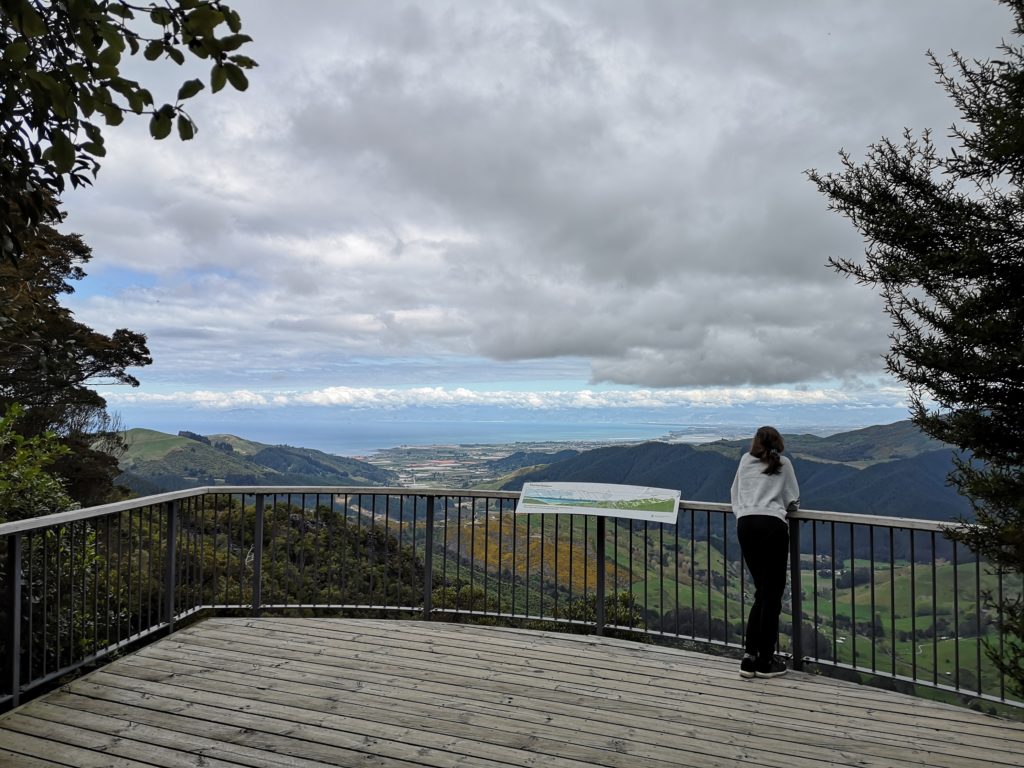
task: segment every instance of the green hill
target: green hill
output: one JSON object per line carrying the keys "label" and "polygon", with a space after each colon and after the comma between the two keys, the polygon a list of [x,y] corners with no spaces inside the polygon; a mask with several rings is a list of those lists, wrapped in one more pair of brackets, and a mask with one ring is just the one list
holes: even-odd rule
{"label": "green hill", "polygon": [[[791,456],[821,462],[841,463],[860,468],[883,462],[912,458],[921,454],[950,448],[944,444],[925,435],[909,419],[886,425],[873,426],[823,437],[808,434],[798,435],[784,434],[786,453]],[[750,439],[727,441],[723,440],[696,446],[700,450],[716,452],[737,459],[742,452],[749,449]]]}
{"label": "green hill", "polygon": [[[973,515],[969,503],[946,483],[946,477],[953,467],[951,450],[947,447],[883,462],[873,462],[863,470],[835,461],[822,461],[801,457],[793,460],[801,491],[801,508],[808,509],[942,520],[951,520]],[[730,452],[706,450],[699,446],[651,442],[638,445],[607,447],[584,452],[574,457],[517,474],[506,479],[503,490],[519,490],[525,482],[583,482],[616,483],[678,489],[687,500],[728,503],[738,457],[743,448],[733,448]]]}
{"label": "green hill", "polygon": [[203,485],[340,485],[383,486],[397,483],[397,474],[354,459],[332,455],[317,450],[280,445],[267,445],[229,435],[204,436],[184,431],[177,436],[146,429],[132,429],[125,433],[127,449],[119,461],[122,475],[117,480],[138,493],[144,494]]}
{"label": "green hill", "polygon": [[125,455],[130,456],[135,460],[157,460],[161,459],[173,450],[187,446],[191,441],[184,437],[164,433],[153,430],[137,428],[129,430],[125,433],[128,449]]}

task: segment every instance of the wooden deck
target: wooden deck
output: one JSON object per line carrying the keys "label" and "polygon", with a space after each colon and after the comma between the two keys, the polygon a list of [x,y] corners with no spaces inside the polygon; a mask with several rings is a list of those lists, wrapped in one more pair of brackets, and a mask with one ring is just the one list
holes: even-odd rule
{"label": "wooden deck", "polygon": [[790,768],[833,766],[1019,766],[1024,764],[1024,725],[916,698],[800,673],[770,680],[741,680],[736,661],[612,639],[443,623],[356,619],[212,618],[178,632],[0,717],[0,767],[72,766],[82,768],[145,766],[263,767],[360,766],[506,766],[659,768],[751,765]]}

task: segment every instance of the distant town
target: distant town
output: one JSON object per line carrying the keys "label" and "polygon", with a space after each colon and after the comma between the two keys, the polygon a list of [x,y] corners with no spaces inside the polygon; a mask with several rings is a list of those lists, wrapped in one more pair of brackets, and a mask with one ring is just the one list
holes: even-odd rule
{"label": "distant town", "polygon": [[[379,450],[367,455],[353,457],[382,469],[397,472],[402,487],[478,488],[494,483],[509,472],[495,467],[494,463],[520,452],[526,453],[541,452],[552,454],[566,450],[582,452],[602,447],[634,445],[651,440],[568,440],[503,443],[415,446],[402,446]],[[702,443],[720,439],[733,439],[742,435],[723,434],[720,430],[712,433],[693,428],[671,432],[656,441],[661,442]]]}

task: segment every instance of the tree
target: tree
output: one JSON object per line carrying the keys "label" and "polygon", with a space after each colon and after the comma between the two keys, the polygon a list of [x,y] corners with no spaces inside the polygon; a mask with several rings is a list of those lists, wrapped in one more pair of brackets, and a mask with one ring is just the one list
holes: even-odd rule
{"label": "tree", "polygon": [[14,423],[22,412],[20,406],[12,406],[0,419],[0,498],[0,523],[60,512],[73,507],[74,503],[65,490],[63,483],[46,469],[68,450],[59,443],[54,433],[45,433],[28,439],[14,431]]}
{"label": "tree", "polygon": [[257,66],[253,60],[236,52],[252,38],[241,33],[241,16],[220,0],[167,0],[136,3],[107,0],[0,0],[0,188],[5,205],[0,206],[0,260],[14,260],[22,252],[25,233],[58,216],[57,204],[67,182],[77,187],[91,182],[105,153],[101,119],[106,126],[119,125],[127,114],[148,115],[150,133],[156,140],[167,137],[175,125],[182,141],[192,139],[197,127],[183,105],[205,87],[199,78],[182,82],[174,102],[157,106],[149,89],[121,74],[122,59],[141,53],[149,61],[165,58],[181,65],[188,55],[211,62],[209,82],[214,93],[229,83],[237,90],[246,90],[248,83],[244,70]]}
{"label": "tree", "polygon": [[106,336],[75,320],[73,313],[58,302],[61,295],[73,293],[72,283],[85,277],[83,266],[91,259],[91,251],[78,235],[63,235],[47,222],[23,239],[24,251],[18,263],[0,260],[0,415],[7,414],[15,403],[22,407],[15,422],[16,432],[28,438],[54,431],[70,451],[54,459],[52,471],[65,479],[68,492],[85,506],[108,500],[118,468],[115,453],[120,439],[117,424],[107,413],[105,400],[91,386],[97,383],[139,384],[128,368],[148,365],[151,360],[144,335],[121,328]]}
{"label": "tree", "polygon": [[[928,56],[941,84],[958,108],[964,123],[951,129],[952,149],[942,154],[927,131],[916,138],[908,129],[899,143],[884,139],[870,147],[865,161],[858,163],[842,151],[840,172],[807,174],[828,199],[830,208],[849,218],[868,244],[863,260],[829,258],[829,265],[841,274],[878,289],[893,323],[890,350],[885,359],[888,371],[908,386],[912,419],[926,434],[960,448],[950,480],[975,508],[976,524],[951,531],[950,536],[978,553],[1003,574],[1024,572],[1024,292],[1024,97],[1024,48],[1003,42],[999,60],[971,61],[954,52],[948,67],[930,52]],[[990,657],[1024,691],[1024,601],[1012,591],[987,598],[1003,612],[1004,652],[989,648]],[[1014,35],[1024,36],[1024,0],[1000,0],[1015,13]]]}

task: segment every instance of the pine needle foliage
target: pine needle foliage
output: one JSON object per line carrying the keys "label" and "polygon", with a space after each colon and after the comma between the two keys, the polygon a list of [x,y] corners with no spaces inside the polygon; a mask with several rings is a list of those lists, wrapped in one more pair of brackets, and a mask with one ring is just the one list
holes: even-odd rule
{"label": "pine needle foliage", "polygon": [[[1024,5],[1023,0],[999,0],[1014,13],[1013,38],[1000,44],[998,58],[976,61],[953,51],[947,62],[928,53],[939,83],[958,109],[961,121],[950,129],[951,149],[941,151],[928,130],[918,135],[907,129],[899,142],[884,138],[870,146],[863,162],[842,151],[840,172],[808,171],[808,176],[828,200],[829,208],[847,217],[867,243],[864,258],[830,258],[828,264],[837,272],[878,290],[893,324],[885,368],[908,387],[912,419],[925,434],[960,448],[950,481],[972,504],[976,520],[949,533],[1004,575],[1024,572],[1024,290],[1024,139]],[[1020,594],[989,594],[989,604],[1002,610],[1003,647],[989,646],[993,661],[1024,693],[1024,604]]]}

